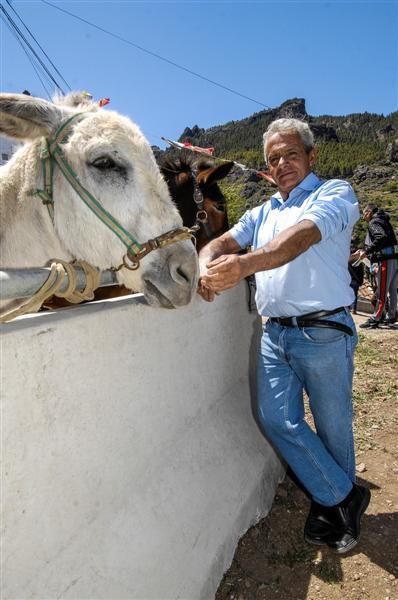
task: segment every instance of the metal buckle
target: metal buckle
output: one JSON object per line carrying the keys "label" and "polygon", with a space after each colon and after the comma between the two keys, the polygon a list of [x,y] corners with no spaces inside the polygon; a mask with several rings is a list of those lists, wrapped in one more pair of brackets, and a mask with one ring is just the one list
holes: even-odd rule
{"label": "metal buckle", "polygon": [[196,179],[194,179],[194,191],[193,198],[194,196],[194,201],[199,207],[203,206],[203,204],[204,200],[203,195],[196,181]]}
{"label": "metal buckle", "polygon": [[138,256],[130,254],[129,251],[122,257],[123,265],[126,269],[131,270],[133,271],[138,269],[140,265],[140,260]]}
{"label": "metal buckle", "polygon": [[208,216],[206,211],[204,210],[199,210],[196,215],[196,218],[197,222],[202,223],[204,223],[203,224],[208,222]]}

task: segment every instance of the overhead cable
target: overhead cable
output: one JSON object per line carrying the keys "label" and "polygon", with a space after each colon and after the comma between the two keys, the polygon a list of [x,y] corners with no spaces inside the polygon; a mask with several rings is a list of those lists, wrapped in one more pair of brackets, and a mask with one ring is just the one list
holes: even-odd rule
{"label": "overhead cable", "polygon": [[51,3],[46,0],[42,0],[43,3],[78,20],[135,48],[175,67],[188,73],[209,83],[261,106],[267,109],[272,109],[263,103],[237,91],[202,75],[177,63],[139,45],[125,38],[87,20],[73,13]]}
{"label": "overhead cable", "polygon": [[0,8],[3,13],[13,29],[16,33],[25,46],[35,58],[40,65],[42,69],[46,74],[49,80],[51,80],[57,89],[59,89],[65,96],[65,92],[53,76],[43,61],[32,46],[16,23],[11,16],[6,10],[4,6],[0,4]]}
{"label": "overhead cable", "polygon": [[[24,52],[36,73],[37,76],[48,98],[51,99],[51,95],[39,73],[38,69],[29,53],[20,39],[17,34],[1,13],[0,17],[3,22],[8,28],[12,35],[14,36]],[[0,4],[0,8],[2,8],[1,6]]]}
{"label": "overhead cable", "polygon": [[10,0],[6,0],[9,7],[10,7],[31,37],[44,55],[55,71],[59,76],[65,84],[70,91],[71,87],[62,75],[53,62],[44,49],[40,44],[32,32],[27,26],[12,5]]}

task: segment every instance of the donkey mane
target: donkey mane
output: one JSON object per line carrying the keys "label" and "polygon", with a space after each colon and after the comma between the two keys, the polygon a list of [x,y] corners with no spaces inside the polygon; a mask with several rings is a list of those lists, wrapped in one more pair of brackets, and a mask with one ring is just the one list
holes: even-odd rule
{"label": "donkey mane", "polygon": [[178,156],[166,156],[165,158],[161,159],[159,165],[166,178],[168,171],[170,174],[181,173],[189,173],[193,170],[201,171],[210,168],[214,166],[214,162],[210,160],[196,157],[192,152],[185,151]]}
{"label": "donkey mane", "polygon": [[54,95],[52,101],[53,103],[58,105],[84,109],[84,111],[94,112],[100,109],[99,108],[98,104],[93,103],[91,95],[86,92],[80,91],[76,91],[66,94],[68,95],[56,94]]}

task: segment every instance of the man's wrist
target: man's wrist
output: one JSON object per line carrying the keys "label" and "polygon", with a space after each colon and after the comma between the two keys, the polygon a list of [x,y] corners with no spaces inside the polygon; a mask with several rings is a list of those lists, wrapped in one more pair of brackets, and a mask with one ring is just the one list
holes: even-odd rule
{"label": "man's wrist", "polygon": [[253,252],[249,252],[246,254],[238,256],[241,264],[242,278],[248,277],[258,271],[264,270],[264,255],[262,251],[257,251]]}

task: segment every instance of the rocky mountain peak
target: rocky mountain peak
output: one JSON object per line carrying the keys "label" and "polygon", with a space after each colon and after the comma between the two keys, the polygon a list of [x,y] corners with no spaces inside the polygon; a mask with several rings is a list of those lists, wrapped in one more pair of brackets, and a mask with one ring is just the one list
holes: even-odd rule
{"label": "rocky mountain peak", "polygon": [[276,118],[294,118],[307,121],[308,117],[305,106],[305,98],[294,98],[286,101],[279,106],[276,110],[278,117]]}
{"label": "rocky mountain peak", "polygon": [[198,137],[206,131],[195,124],[192,128],[188,127],[185,128],[181,136],[180,135],[179,141],[189,141],[194,138]]}

